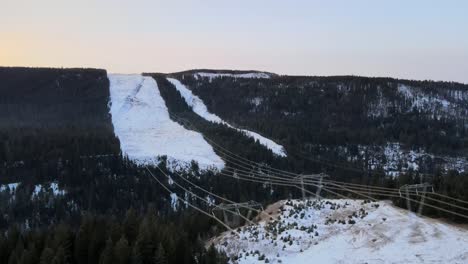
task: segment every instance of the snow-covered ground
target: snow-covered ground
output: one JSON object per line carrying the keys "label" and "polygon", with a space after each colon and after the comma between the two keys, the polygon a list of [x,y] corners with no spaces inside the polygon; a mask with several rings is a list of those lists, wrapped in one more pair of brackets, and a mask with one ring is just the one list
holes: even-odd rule
{"label": "snow-covered ground", "polygon": [[11,184],[6,184],[0,185],[0,192],[4,191],[9,190],[10,193],[14,193],[16,190],[16,189],[20,183],[9,183]]}
{"label": "snow-covered ground", "polygon": [[230,73],[215,73],[199,72],[192,75],[197,79],[201,77],[202,78],[209,78],[209,82],[210,81],[214,78],[228,77],[235,78],[257,78],[257,79],[261,78],[265,79],[271,78],[270,74],[262,72],[239,73],[232,74]]}
{"label": "snow-covered ground", "polygon": [[448,111],[448,109],[451,105],[451,103],[445,99],[436,97],[431,97],[423,93],[419,89],[412,87],[406,85],[400,84],[398,87],[398,92],[404,96],[408,100],[412,102],[411,109],[415,109],[420,111],[430,109],[436,107],[441,107],[443,111]]}
{"label": "snow-covered ground", "polygon": [[411,149],[405,148],[400,142],[387,142],[386,144],[378,145],[335,146],[317,145],[310,145],[314,153],[330,153],[350,162],[362,161],[362,165],[368,163],[369,167],[363,165],[362,169],[369,169],[373,170],[382,169],[386,175],[394,177],[409,171],[427,173],[436,168],[438,168],[445,172],[454,171],[461,173],[468,171],[468,158],[463,156],[458,156],[436,155],[428,152],[423,148],[417,148]]}
{"label": "snow-covered ground", "polygon": [[176,193],[172,193],[170,194],[171,200],[171,206],[174,211],[177,211],[178,203],[178,197]]}
{"label": "snow-covered ground", "polygon": [[377,86],[376,92],[377,94],[376,99],[368,101],[368,116],[373,118],[382,117],[387,117],[396,111],[402,113],[410,113],[414,111],[425,114],[436,120],[443,118],[454,119],[466,119],[468,96],[468,91],[451,89],[445,89],[441,87],[430,89],[426,89],[419,87],[406,85],[400,83],[396,88],[396,93],[400,98],[388,97],[388,89],[385,93],[383,87]]}
{"label": "snow-covered ground", "polygon": [[115,133],[120,141],[122,152],[130,158],[139,164],[145,164],[158,162],[158,156],[166,155],[171,162],[189,164],[192,160],[196,161],[202,169],[221,169],[225,166],[223,160],[215,153],[213,149],[203,138],[201,134],[187,129],[170,119],[168,110],[163,99],[160,94],[156,81],[152,78],[139,75],[129,75],[112,74],[108,75],[110,82],[111,105],[110,110]]}
{"label": "snow-covered ground", "polygon": [[408,150],[403,148],[398,142],[389,142],[385,145],[380,147],[375,146],[373,147],[359,146],[360,151],[359,152],[361,157],[365,156],[367,151],[368,156],[373,157],[369,161],[372,170],[381,167],[382,167],[386,174],[390,176],[397,176],[401,173],[411,170],[416,172],[421,171],[421,167],[425,167],[429,164],[440,166],[445,171],[454,170],[460,173],[465,172],[468,165],[468,160],[464,157],[459,157],[439,156],[428,153],[423,149]]}
{"label": "snow-covered ground", "polygon": [[204,103],[198,96],[194,95],[190,89],[189,89],[178,80],[173,78],[167,78],[175,87],[179,91],[186,102],[193,110],[196,114],[200,116],[206,120],[211,122],[223,124],[229,127],[237,130],[243,133],[248,136],[253,138],[263,145],[269,149],[275,154],[282,157],[286,157],[284,147],[267,138],[266,138],[255,132],[243,129],[236,128],[226,122],[216,115],[208,111],[207,107]]}
{"label": "snow-covered ground", "polygon": [[239,229],[240,238],[228,231],[209,242],[215,244],[217,248],[222,250],[232,257],[231,263],[292,263],[296,264],[321,263],[468,263],[468,230],[461,227],[457,227],[429,218],[421,217],[402,209],[394,207],[389,201],[374,202],[359,200],[314,200],[306,202],[295,200],[279,202],[270,206],[266,210],[270,217],[265,217],[255,226],[246,226]]}
{"label": "snow-covered ground", "polygon": [[368,117],[388,117],[392,112],[397,111],[401,113],[410,113],[414,111],[427,114],[434,119],[439,120],[443,117],[451,119],[454,118],[465,118],[468,110],[467,104],[468,100],[468,92],[466,91],[450,89],[435,88],[435,90],[411,86],[403,84],[398,84],[396,93],[401,97],[396,100],[403,100],[403,105],[400,101],[397,108],[395,108],[395,98],[391,98],[385,95],[382,87],[378,86],[376,91],[377,95],[376,99],[369,102]]}
{"label": "snow-covered ground", "polygon": [[[55,196],[65,195],[66,194],[65,190],[60,189],[57,182],[51,182],[50,185],[50,189]],[[32,194],[32,197],[38,197],[41,192],[47,192],[47,186],[46,186],[43,184],[38,184],[37,186],[36,184]]]}

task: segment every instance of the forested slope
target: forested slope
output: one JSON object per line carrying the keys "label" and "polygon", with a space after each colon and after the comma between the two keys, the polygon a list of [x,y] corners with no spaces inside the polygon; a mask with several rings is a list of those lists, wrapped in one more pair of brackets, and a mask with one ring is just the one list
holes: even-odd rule
{"label": "forested slope", "polygon": [[[170,262],[183,263],[213,263],[225,261],[213,250],[205,251],[203,241],[225,229],[212,219],[188,208],[186,201],[206,211],[212,210],[210,203],[197,198],[195,193],[217,205],[223,201],[201,190],[209,190],[222,197],[241,202],[253,200],[265,205],[282,199],[301,196],[300,188],[277,185],[267,181],[243,181],[236,173],[257,174],[270,167],[297,173],[327,172],[333,180],[397,188],[407,183],[419,183],[421,179],[431,182],[437,192],[468,201],[468,178],[463,170],[467,155],[467,87],[463,84],[407,81],[384,78],[344,77],[300,77],[280,76],[266,72],[199,70],[170,74],[149,74],[155,81],[170,118],[186,128],[200,133],[227,165],[220,172],[200,171],[196,161],[182,171],[175,171],[165,165],[166,157],[160,157],[158,166],[139,166],[121,154],[121,146],[115,135],[110,113],[109,82],[106,70],[88,69],[58,69],[0,68],[0,230],[9,230],[4,236],[0,235],[0,260],[11,263],[33,263],[42,258],[47,263],[56,258],[56,263],[112,263],[118,259],[148,263],[162,256]],[[287,156],[280,157],[252,138],[222,123],[210,122],[195,113],[167,77],[177,78],[202,99],[210,111],[236,127],[255,131],[285,147]],[[452,215],[425,207],[423,214],[461,221]],[[241,163],[239,156],[259,163]],[[395,197],[395,204],[404,207],[404,200]],[[339,190],[340,195],[357,198],[352,194]],[[134,100],[135,103],[148,104],[152,102]],[[461,209],[445,207],[463,213]]]}
{"label": "forested slope", "polygon": [[[201,75],[194,71],[171,74],[184,83],[204,101],[210,111],[240,127],[245,127],[266,135],[286,147],[288,154],[295,155],[295,159],[303,159],[303,156],[324,158],[342,162],[352,161],[358,167],[380,169],[393,173],[411,169],[406,163],[418,163],[419,171],[427,173],[434,173],[439,169],[448,171],[453,169],[461,172],[466,170],[466,158],[468,151],[468,85],[458,83],[402,80],[387,78],[372,78],[352,76],[319,77],[281,76],[271,74],[269,78],[239,78],[220,75],[218,77]],[[385,159],[391,159],[392,154],[405,156],[405,160],[394,161],[402,164],[389,164]],[[371,156],[385,156],[372,164]],[[436,166],[424,166],[432,163],[441,163]],[[411,149],[416,153],[412,156]],[[406,166],[403,170],[399,165]]]}
{"label": "forested slope", "polygon": [[30,179],[39,179],[43,176],[51,180],[59,176],[54,172],[50,171],[41,174],[37,169],[60,159],[67,160],[73,157],[103,154],[119,154],[119,143],[114,135],[108,107],[109,97],[109,84],[105,70],[85,69],[12,68],[0,68],[0,157],[2,174],[6,175],[0,181],[10,181]]}

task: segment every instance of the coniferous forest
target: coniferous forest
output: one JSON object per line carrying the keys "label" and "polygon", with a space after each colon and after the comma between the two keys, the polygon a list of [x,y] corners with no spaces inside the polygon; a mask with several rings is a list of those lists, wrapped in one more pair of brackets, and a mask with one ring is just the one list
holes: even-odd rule
{"label": "coniferous forest", "polygon": [[[138,166],[121,153],[119,140],[115,136],[109,110],[109,83],[106,70],[88,69],[0,68],[0,220],[0,263],[226,263],[226,257],[212,247],[205,248],[205,241],[225,230],[217,222],[183,204],[172,205],[169,193],[152,179],[149,171],[164,182],[171,191],[184,198],[184,191],[168,182],[164,174],[169,174],[174,180],[183,177],[224,197],[237,201],[255,200],[265,205],[282,199],[300,197],[300,190],[241,181],[209,171],[201,171],[195,162],[187,170],[175,173],[166,168],[163,156],[161,168]],[[250,129],[268,137],[285,146],[288,158],[278,157],[259,143],[224,125],[208,122],[193,112],[164,74],[147,74],[154,78],[173,120],[187,128],[197,131],[238,155],[274,168],[300,173],[328,173],[333,180],[395,188],[408,183],[419,183],[422,177],[433,184],[437,192],[468,201],[468,176],[465,171],[447,170],[440,165],[424,166],[418,171],[409,170],[395,178],[386,175],[382,166],[371,166],[369,159],[351,159],[343,153],[343,148],[352,155],[389,142],[398,142],[407,149],[422,149],[439,156],[467,157],[468,145],[467,107],[464,95],[468,93],[468,86],[463,84],[349,76],[337,77],[296,77],[272,75],[271,79],[195,78],[191,71],[169,75],[179,79],[204,101],[210,110],[237,127]],[[403,85],[417,88],[429,101],[409,99],[396,92]],[[460,222],[459,218],[426,208],[424,214]],[[209,207],[191,197],[186,198],[204,210]],[[195,188],[180,181],[184,187],[196,192]],[[395,203],[403,207],[402,200],[395,199]],[[451,104],[448,108],[442,104],[446,101]],[[227,166],[237,166],[226,161]],[[432,160],[427,164],[437,164]]]}

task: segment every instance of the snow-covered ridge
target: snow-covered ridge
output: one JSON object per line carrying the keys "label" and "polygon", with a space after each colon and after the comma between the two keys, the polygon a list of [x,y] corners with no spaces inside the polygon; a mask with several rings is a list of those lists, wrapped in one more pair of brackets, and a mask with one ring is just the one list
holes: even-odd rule
{"label": "snow-covered ridge", "polygon": [[298,264],[307,263],[468,263],[468,231],[436,220],[417,216],[405,210],[395,207],[388,201],[372,202],[368,201],[343,199],[344,200],[281,201],[268,207],[265,212],[270,213],[270,219],[264,219],[255,226],[246,226],[239,228],[240,238],[230,232],[226,232],[211,241],[219,249],[231,256],[231,263],[293,263]]}
{"label": "snow-covered ridge", "polygon": [[110,111],[115,134],[119,137],[122,152],[138,164],[154,164],[159,162],[158,156],[167,156],[169,161],[181,163],[183,167],[195,160],[201,169],[220,169],[224,168],[224,163],[220,157],[216,155],[212,147],[203,138],[201,134],[187,129],[170,119],[168,110],[163,99],[160,94],[156,81],[152,78],[139,75],[119,75],[109,74],[111,103]]}
{"label": "snow-covered ridge", "polygon": [[215,114],[209,112],[206,106],[202,100],[198,96],[194,95],[190,89],[189,89],[179,81],[173,78],[167,78],[167,80],[173,84],[178,91],[179,91],[186,102],[193,110],[196,114],[200,116],[206,120],[211,122],[223,124],[233,129],[235,129],[243,133],[248,136],[253,138],[263,145],[269,149],[275,154],[282,157],[286,157],[284,147],[267,138],[266,138],[255,132],[249,131],[250,130],[236,128],[231,125],[223,120]]}
{"label": "snow-covered ridge", "polygon": [[271,78],[270,74],[264,72],[260,72],[240,73],[216,73],[202,72],[198,72],[193,74],[194,78],[197,79],[201,77],[202,78],[209,78],[210,81],[214,78],[228,77],[235,78],[252,78],[261,79],[259,78],[267,79]]}

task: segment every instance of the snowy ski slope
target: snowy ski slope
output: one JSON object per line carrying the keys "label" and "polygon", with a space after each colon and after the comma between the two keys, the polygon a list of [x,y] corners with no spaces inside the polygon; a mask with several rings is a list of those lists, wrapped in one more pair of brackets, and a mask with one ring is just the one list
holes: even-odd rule
{"label": "snowy ski slope", "polygon": [[334,263],[446,263],[468,263],[468,230],[450,225],[437,220],[418,216],[405,210],[395,207],[388,201],[373,202],[360,200],[340,199],[302,202],[298,200],[281,201],[268,207],[266,212],[270,213],[271,219],[264,219],[256,226],[247,226],[240,228],[241,239],[227,232],[211,241],[227,254],[238,258],[237,263],[245,264],[250,263],[270,263],[291,263],[298,264],[319,263],[323,264]]}
{"label": "snowy ski slope", "polygon": [[167,78],[175,87],[179,91],[186,102],[193,110],[197,114],[206,120],[211,122],[224,124],[231,128],[235,129],[242,132],[246,135],[253,138],[270,150],[275,154],[282,157],[286,157],[284,147],[267,138],[266,138],[255,132],[250,131],[245,129],[239,129],[234,127],[228,123],[223,120],[215,114],[209,112],[206,106],[202,100],[198,96],[194,95],[190,89],[189,89],[179,81],[173,78]]}
{"label": "snowy ski slope", "polygon": [[158,156],[166,155],[175,168],[184,167],[193,160],[199,163],[201,169],[215,168],[220,169],[224,168],[224,163],[220,157],[216,155],[213,149],[203,138],[201,134],[186,129],[170,119],[168,110],[163,99],[160,94],[156,81],[152,78],[139,75],[131,75],[109,74],[111,103],[110,111],[115,133],[120,141],[122,152],[131,159],[140,164],[155,163]]}

